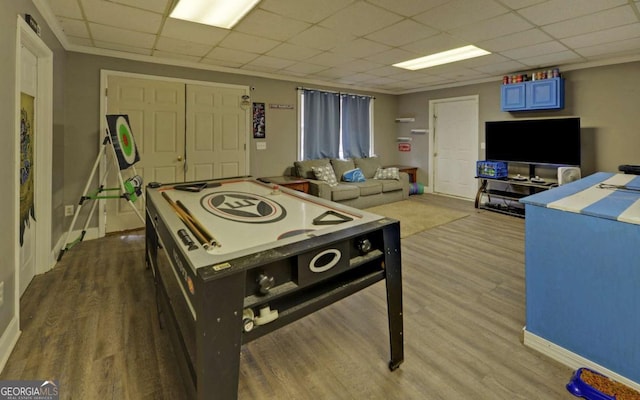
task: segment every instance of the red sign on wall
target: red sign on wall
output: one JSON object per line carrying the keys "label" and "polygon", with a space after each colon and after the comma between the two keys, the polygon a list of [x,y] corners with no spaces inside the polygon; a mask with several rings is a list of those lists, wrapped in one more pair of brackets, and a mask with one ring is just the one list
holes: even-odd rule
{"label": "red sign on wall", "polygon": [[410,152],[411,150],[411,143],[401,142],[402,143],[398,143],[398,150],[402,152]]}

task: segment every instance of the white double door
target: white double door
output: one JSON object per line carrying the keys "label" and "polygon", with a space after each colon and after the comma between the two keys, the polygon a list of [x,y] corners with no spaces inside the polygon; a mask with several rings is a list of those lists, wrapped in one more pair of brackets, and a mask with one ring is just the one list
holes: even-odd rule
{"label": "white double door", "polygon": [[[128,114],[132,133],[140,155],[140,161],[135,164],[136,171],[143,179],[144,185],[150,182],[171,183],[214,179],[248,175],[247,143],[250,124],[250,113],[248,101],[249,88],[243,86],[198,84],[113,75],[107,77],[107,114]],[[106,200],[106,232],[114,232],[138,228],[143,224],[125,200]],[[118,187],[116,163],[109,163],[107,187]],[[135,204],[144,216],[144,202],[138,200]],[[123,171],[122,175],[125,180],[131,175],[131,171]]]}

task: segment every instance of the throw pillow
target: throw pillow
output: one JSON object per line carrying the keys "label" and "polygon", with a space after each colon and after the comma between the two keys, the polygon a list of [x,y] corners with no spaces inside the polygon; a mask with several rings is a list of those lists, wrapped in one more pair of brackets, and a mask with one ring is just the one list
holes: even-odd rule
{"label": "throw pillow", "polygon": [[333,169],[330,164],[326,164],[326,165],[318,167],[312,165],[312,169],[316,177],[316,179],[327,182],[331,187],[338,185],[336,177]]}
{"label": "throw pillow", "polygon": [[331,159],[330,161],[333,168],[335,174],[338,179],[342,178],[345,172],[351,170],[355,168],[354,161],[350,159],[349,160]]}
{"label": "throw pillow", "polygon": [[359,168],[356,168],[351,170],[347,171],[343,174],[342,179],[347,182],[364,182],[365,178],[362,172]]}
{"label": "throw pillow", "polygon": [[400,179],[399,174],[399,169],[396,167],[385,168],[378,168],[373,179],[393,179],[398,180]]}
{"label": "throw pillow", "polygon": [[375,157],[362,158],[358,158],[354,159],[355,167],[360,168],[364,174],[365,178],[369,179],[373,178],[375,174],[377,169],[383,167],[379,158],[374,156]]}

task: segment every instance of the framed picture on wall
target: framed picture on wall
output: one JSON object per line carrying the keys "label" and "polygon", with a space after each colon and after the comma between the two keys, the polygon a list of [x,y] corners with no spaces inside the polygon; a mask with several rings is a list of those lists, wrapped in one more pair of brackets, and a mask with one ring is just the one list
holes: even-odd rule
{"label": "framed picture on wall", "polygon": [[265,123],[265,103],[253,103],[253,138],[266,138]]}

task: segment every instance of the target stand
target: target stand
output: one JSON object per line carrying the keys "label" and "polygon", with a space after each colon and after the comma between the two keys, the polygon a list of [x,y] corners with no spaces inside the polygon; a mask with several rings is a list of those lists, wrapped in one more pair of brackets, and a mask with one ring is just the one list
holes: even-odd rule
{"label": "target stand", "polygon": [[[78,236],[70,242],[70,238],[85,201],[94,200],[125,199],[143,223],[145,219],[134,203],[141,196],[144,202],[143,180],[137,173],[134,164],[140,160],[139,154],[132,135],[127,115],[106,115],[108,131],[102,143],[102,147],[95,161],[90,175],[81,196],[65,239],[65,247],[60,251],[57,261],[61,260],[65,252],[84,240],[92,216],[95,211],[98,201],[93,202],[82,230]],[[110,159],[115,160],[118,167],[118,172],[119,187],[108,188],[104,187],[109,171],[108,165],[106,171],[97,189],[89,190],[101,161],[106,156],[107,164]],[[122,173],[125,170],[131,170],[132,176],[125,180]],[[107,148],[111,148],[111,158],[107,154]]]}

